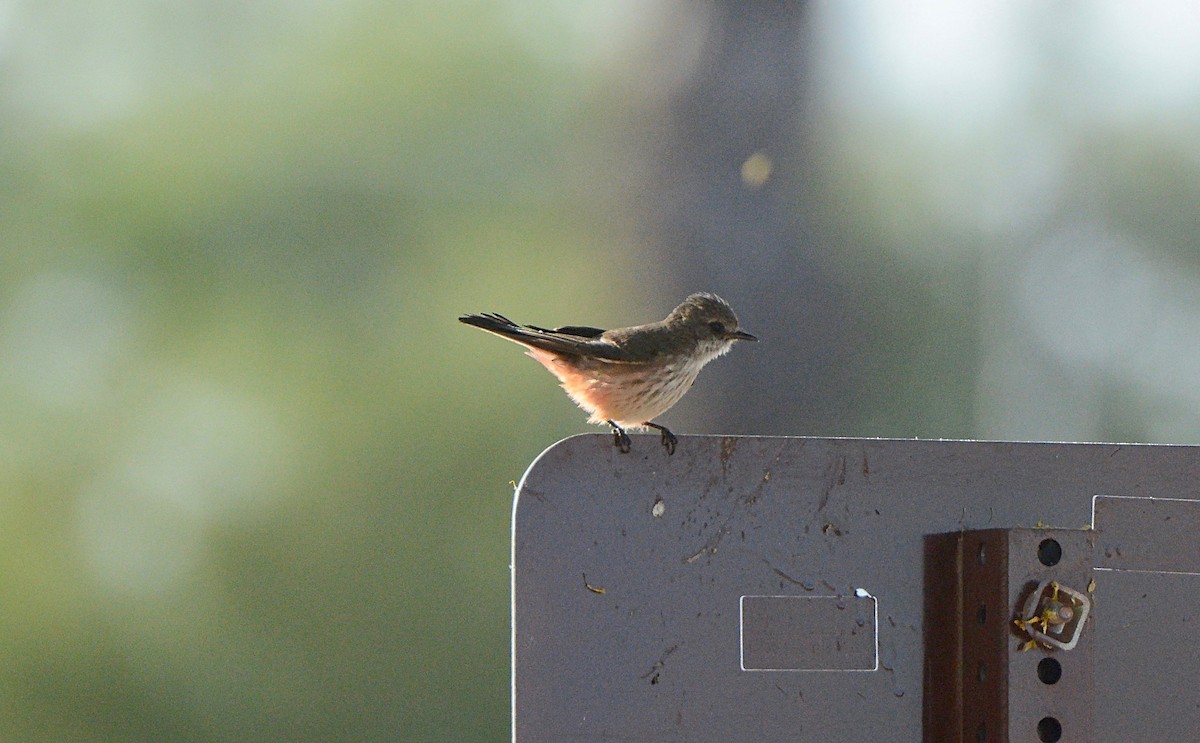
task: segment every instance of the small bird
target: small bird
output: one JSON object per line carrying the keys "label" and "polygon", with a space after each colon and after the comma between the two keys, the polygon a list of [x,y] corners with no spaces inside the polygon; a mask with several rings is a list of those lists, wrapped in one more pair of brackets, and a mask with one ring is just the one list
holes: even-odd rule
{"label": "small bird", "polygon": [[630,451],[631,441],[625,429],[656,428],[669,455],[674,453],[677,437],[665,427],[652,421],[678,402],[692,385],[703,366],[729,351],[736,340],[757,341],[756,337],[739,329],[738,320],[730,307],[722,298],[710,293],[692,293],[662,321],[632,327],[607,330],[584,326],[565,326],[552,329],[518,324],[499,314],[462,315],[458,320],[523,345],[527,353],[555,375],[573,401],[590,414],[589,423],[611,425],[615,446],[623,453]]}

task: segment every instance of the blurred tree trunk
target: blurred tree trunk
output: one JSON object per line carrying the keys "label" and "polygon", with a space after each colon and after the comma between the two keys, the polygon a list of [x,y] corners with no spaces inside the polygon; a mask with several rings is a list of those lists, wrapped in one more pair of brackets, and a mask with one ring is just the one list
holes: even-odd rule
{"label": "blurred tree trunk", "polygon": [[[668,101],[657,164],[644,215],[662,257],[664,291],[680,296],[695,290],[712,290],[730,301],[746,329],[760,336],[762,343],[735,348],[736,364],[725,361],[711,366],[683,412],[694,419],[686,425],[697,431],[728,433],[847,434],[855,425],[846,418],[854,408],[846,398],[847,380],[843,371],[850,341],[843,298],[824,270],[820,246],[804,218],[805,185],[798,176],[806,171],[807,4],[802,2],[726,0],[712,4],[708,28],[695,70]],[[771,163],[771,176],[759,186],[743,179],[743,164],[757,152]]]}

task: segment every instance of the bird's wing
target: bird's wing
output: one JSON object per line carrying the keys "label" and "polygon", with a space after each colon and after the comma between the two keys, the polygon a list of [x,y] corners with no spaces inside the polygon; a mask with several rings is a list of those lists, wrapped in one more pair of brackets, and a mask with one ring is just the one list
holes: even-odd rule
{"label": "bird's wing", "polygon": [[523,345],[557,354],[587,357],[610,362],[629,362],[633,361],[622,347],[600,338],[606,332],[602,329],[584,326],[566,326],[551,330],[534,326],[522,326],[503,316],[495,313],[459,316],[460,321]]}
{"label": "bird's wing", "polygon": [[565,326],[553,329],[547,329],[536,326],[530,325],[527,328],[541,332],[575,336],[589,339],[598,337],[606,332],[604,329],[585,326]]}

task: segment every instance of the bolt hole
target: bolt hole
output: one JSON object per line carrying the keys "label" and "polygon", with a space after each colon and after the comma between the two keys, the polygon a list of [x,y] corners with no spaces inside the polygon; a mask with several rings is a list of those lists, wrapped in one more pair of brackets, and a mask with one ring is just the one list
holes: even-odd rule
{"label": "bolt hole", "polygon": [[1062,547],[1056,540],[1049,538],[1042,541],[1038,546],[1038,558],[1042,565],[1049,567],[1055,565],[1062,559]]}
{"label": "bolt hole", "polygon": [[980,543],[977,553],[977,563],[981,566],[986,564],[986,543]]}
{"label": "bolt hole", "polygon": [[1060,679],[1062,675],[1062,666],[1055,658],[1047,657],[1038,662],[1037,673],[1039,679],[1045,684],[1050,685],[1057,683]]}
{"label": "bolt hole", "polygon": [[1052,717],[1044,717],[1038,722],[1037,729],[1038,739],[1044,743],[1055,743],[1061,739],[1062,735],[1062,727],[1058,720]]}
{"label": "bolt hole", "polygon": [[975,739],[978,743],[985,743],[987,740],[986,726],[984,722],[980,722],[976,730]]}
{"label": "bolt hole", "polygon": [[985,604],[980,604],[977,610],[977,620],[978,624],[982,625],[986,623],[987,615],[987,609]]}
{"label": "bolt hole", "polygon": [[977,674],[977,679],[980,684],[985,683],[987,678],[987,668],[985,663],[980,662],[978,667]]}

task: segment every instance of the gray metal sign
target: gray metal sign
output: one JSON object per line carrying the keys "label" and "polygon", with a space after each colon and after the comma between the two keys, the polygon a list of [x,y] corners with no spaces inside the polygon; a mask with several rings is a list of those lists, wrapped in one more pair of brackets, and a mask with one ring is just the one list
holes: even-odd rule
{"label": "gray metal sign", "polygon": [[1196,740],[1200,720],[1200,448],[1175,446],[741,437],[682,437],[672,457],[651,437],[634,437],[632,453],[621,454],[606,435],[581,435],[555,444],[530,467],[518,489],[513,523],[513,733],[516,741],[1067,741]]}

